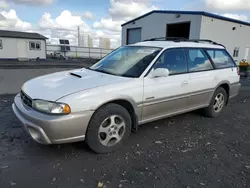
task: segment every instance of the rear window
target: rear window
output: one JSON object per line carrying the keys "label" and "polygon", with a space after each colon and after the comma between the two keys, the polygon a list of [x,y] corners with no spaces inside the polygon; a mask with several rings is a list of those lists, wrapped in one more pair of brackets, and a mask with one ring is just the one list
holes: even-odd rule
{"label": "rear window", "polygon": [[206,50],[209,55],[214,63],[216,68],[226,68],[235,67],[235,65],[232,59],[228,53],[224,50],[220,49],[210,49]]}

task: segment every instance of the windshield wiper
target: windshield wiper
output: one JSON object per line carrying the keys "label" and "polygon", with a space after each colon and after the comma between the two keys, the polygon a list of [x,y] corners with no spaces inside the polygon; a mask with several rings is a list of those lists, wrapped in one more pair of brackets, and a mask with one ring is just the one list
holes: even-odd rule
{"label": "windshield wiper", "polygon": [[120,75],[123,77],[133,78],[137,78],[137,76],[130,75],[126,74]]}
{"label": "windshield wiper", "polygon": [[92,69],[90,69],[90,70],[98,72],[107,74],[111,75],[115,75],[118,76],[115,74],[111,73],[104,70]]}

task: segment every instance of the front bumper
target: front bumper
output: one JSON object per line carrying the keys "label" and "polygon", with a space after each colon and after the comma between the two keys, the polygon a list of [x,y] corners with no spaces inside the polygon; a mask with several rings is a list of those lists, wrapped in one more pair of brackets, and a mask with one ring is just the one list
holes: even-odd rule
{"label": "front bumper", "polygon": [[67,115],[53,115],[45,114],[38,112],[22,103],[21,96],[17,94],[12,105],[13,110],[16,115],[23,124],[26,130],[31,137],[36,141],[42,144],[57,144],[73,142],[82,141],[85,139],[85,134],[91,117],[94,111],[87,111],[80,113],[74,113]]}

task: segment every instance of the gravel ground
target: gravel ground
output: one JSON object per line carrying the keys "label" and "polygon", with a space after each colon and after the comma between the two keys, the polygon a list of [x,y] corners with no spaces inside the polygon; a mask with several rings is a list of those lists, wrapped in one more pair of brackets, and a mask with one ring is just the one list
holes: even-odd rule
{"label": "gravel ground", "polygon": [[136,134],[133,133],[127,143],[120,150],[110,154],[100,155],[95,154],[88,149],[84,142],[71,144],[46,146],[40,145],[31,140],[23,130],[21,124],[14,115],[12,111],[11,106],[14,95],[0,95],[0,188],[12,187],[23,188],[29,187],[42,188],[75,188],[79,187],[94,188],[98,187],[98,182],[103,183],[103,187],[109,188],[126,187],[124,188],[179,187],[210,187],[215,188],[220,187],[225,188],[246,187],[250,187],[250,118],[249,114],[250,110],[250,80],[243,80],[244,86],[239,96],[231,101],[220,117],[213,119],[203,117],[198,111],[158,121],[141,126]]}

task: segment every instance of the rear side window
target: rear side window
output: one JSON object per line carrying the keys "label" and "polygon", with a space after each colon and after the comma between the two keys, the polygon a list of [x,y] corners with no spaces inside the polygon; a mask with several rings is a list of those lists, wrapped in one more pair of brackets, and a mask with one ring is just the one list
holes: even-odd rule
{"label": "rear side window", "polygon": [[213,69],[213,67],[209,59],[205,53],[202,49],[187,49],[187,54],[188,66],[189,72],[191,72],[204,71]]}
{"label": "rear side window", "polygon": [[228,53],[224,50],[218,49],[208,49],[206,50],[209,55],[214,63],[216,68],[226,68],[235,67],[235,65],[232,59]]}

